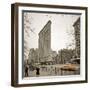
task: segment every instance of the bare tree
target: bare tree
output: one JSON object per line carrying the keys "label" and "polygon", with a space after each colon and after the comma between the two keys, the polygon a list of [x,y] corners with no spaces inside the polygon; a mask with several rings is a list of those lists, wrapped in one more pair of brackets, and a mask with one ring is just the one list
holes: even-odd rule
{"label": "bare tree", "polygon": [[34,28],[31,28],[33,18],[30,16],[30,13],[24,13],[24,60],[27,60],[28,59],[29,47],[28,40],[30,37],[30,32],[33,32],[35,35]]}
{"label": "bare tree", "polygon": [[67,48],[75,48],[75,34],[74,30],[70,29],[72,30],[67,30],[68,38],[68,39],[72,39],[68,42],[70,43],[67,43]]}

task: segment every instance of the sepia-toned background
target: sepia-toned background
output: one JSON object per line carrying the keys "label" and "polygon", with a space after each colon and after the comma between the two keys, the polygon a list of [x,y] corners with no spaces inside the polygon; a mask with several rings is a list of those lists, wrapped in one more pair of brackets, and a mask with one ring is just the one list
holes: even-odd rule
{"label": "sepia-toned background", "polygon": [[70,14],[69,12],[67,13],[59,13],[61,12],[51,13],[47,12],[23,11],[23,18],[24,42],[24,61],[25,77],[29,77],[27,76],[33,77],[37,76],[38,73],[38,76],[48,76],[65,75],[79,75],[80,73],[80,36],[81,28],[80,30],[81,21],[81,17],[80,13],[76,13]]}

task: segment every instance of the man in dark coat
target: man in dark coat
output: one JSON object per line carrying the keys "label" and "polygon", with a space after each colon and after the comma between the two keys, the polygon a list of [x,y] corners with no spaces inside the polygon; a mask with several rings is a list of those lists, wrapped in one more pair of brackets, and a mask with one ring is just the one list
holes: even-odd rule
{"label": "man in dark coat", "polygon": [[28,77],[28,66],[26,64],[25,69],[25,77]]}
{"label": "man in dark coat", "polygon": [[36,75],[39,76],[40,74],[40,70],[37,66],[36,68]]}

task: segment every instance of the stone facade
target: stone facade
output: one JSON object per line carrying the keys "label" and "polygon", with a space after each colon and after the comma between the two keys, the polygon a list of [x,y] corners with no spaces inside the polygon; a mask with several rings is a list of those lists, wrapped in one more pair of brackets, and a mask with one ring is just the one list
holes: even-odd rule
{"label": "stone facade", "polygon": [[77,58],[80,58],[80,19],[79,17],[73,25],[75,31],[75,35],[76,47],[76,54]]}
{"label": "stone facade", "polygon": [[39,41],[38,39],[39,47],[39,58],[40,62],[42,62],[49,61],[51,57],[50,55],[51,51],[51,21],[48,21],[47,23],[39,33]]}

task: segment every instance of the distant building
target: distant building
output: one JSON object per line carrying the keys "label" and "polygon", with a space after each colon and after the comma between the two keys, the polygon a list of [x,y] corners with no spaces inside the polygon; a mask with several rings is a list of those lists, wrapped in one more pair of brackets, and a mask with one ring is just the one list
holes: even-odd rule
{"label": "distant building", "polygon": [[37,64],[39,61],[39,49],[37,47],[35,50],[35,58]]}
{"label": "distant building", "polygon": [[75,31],[75,35],[76,47],[76,57],[79,58],[80,58],[80,16],[75,22],[73,25]]}
{"label": "distant building", "polygon": [[56,57],[57,56],[57,52],[55,51],[51,51],[51,57]]}
{"label": "distant building", "polygon": [[57,59],[59,63],[64,64],[71,61],[71,60],[75,53],[75,50],[71,49],[63,49],[59,51],[58,50],[58,54],[57,58],[59,59]]}
{"label": "distant building", "polygon": [[28,61],[30,63],[38,63],[39,61],[39,50],[37,49],[31,48],[29,52],[28,58],[29,56]]}
{"label": "distant building", "polygon": [[39,33],[39,43],[38,41],[39,45],[39,58],[40,62],[45,62],[50,60],[51,58],[51,54],[50,56],[51,50],[51,21],[48,21],[47,23]]}
{"label": "distant building", "polygon": [[57,52],[55,51],[51,51],[51,59],[50,63],[52,64],[56,64],[56,60]]}

